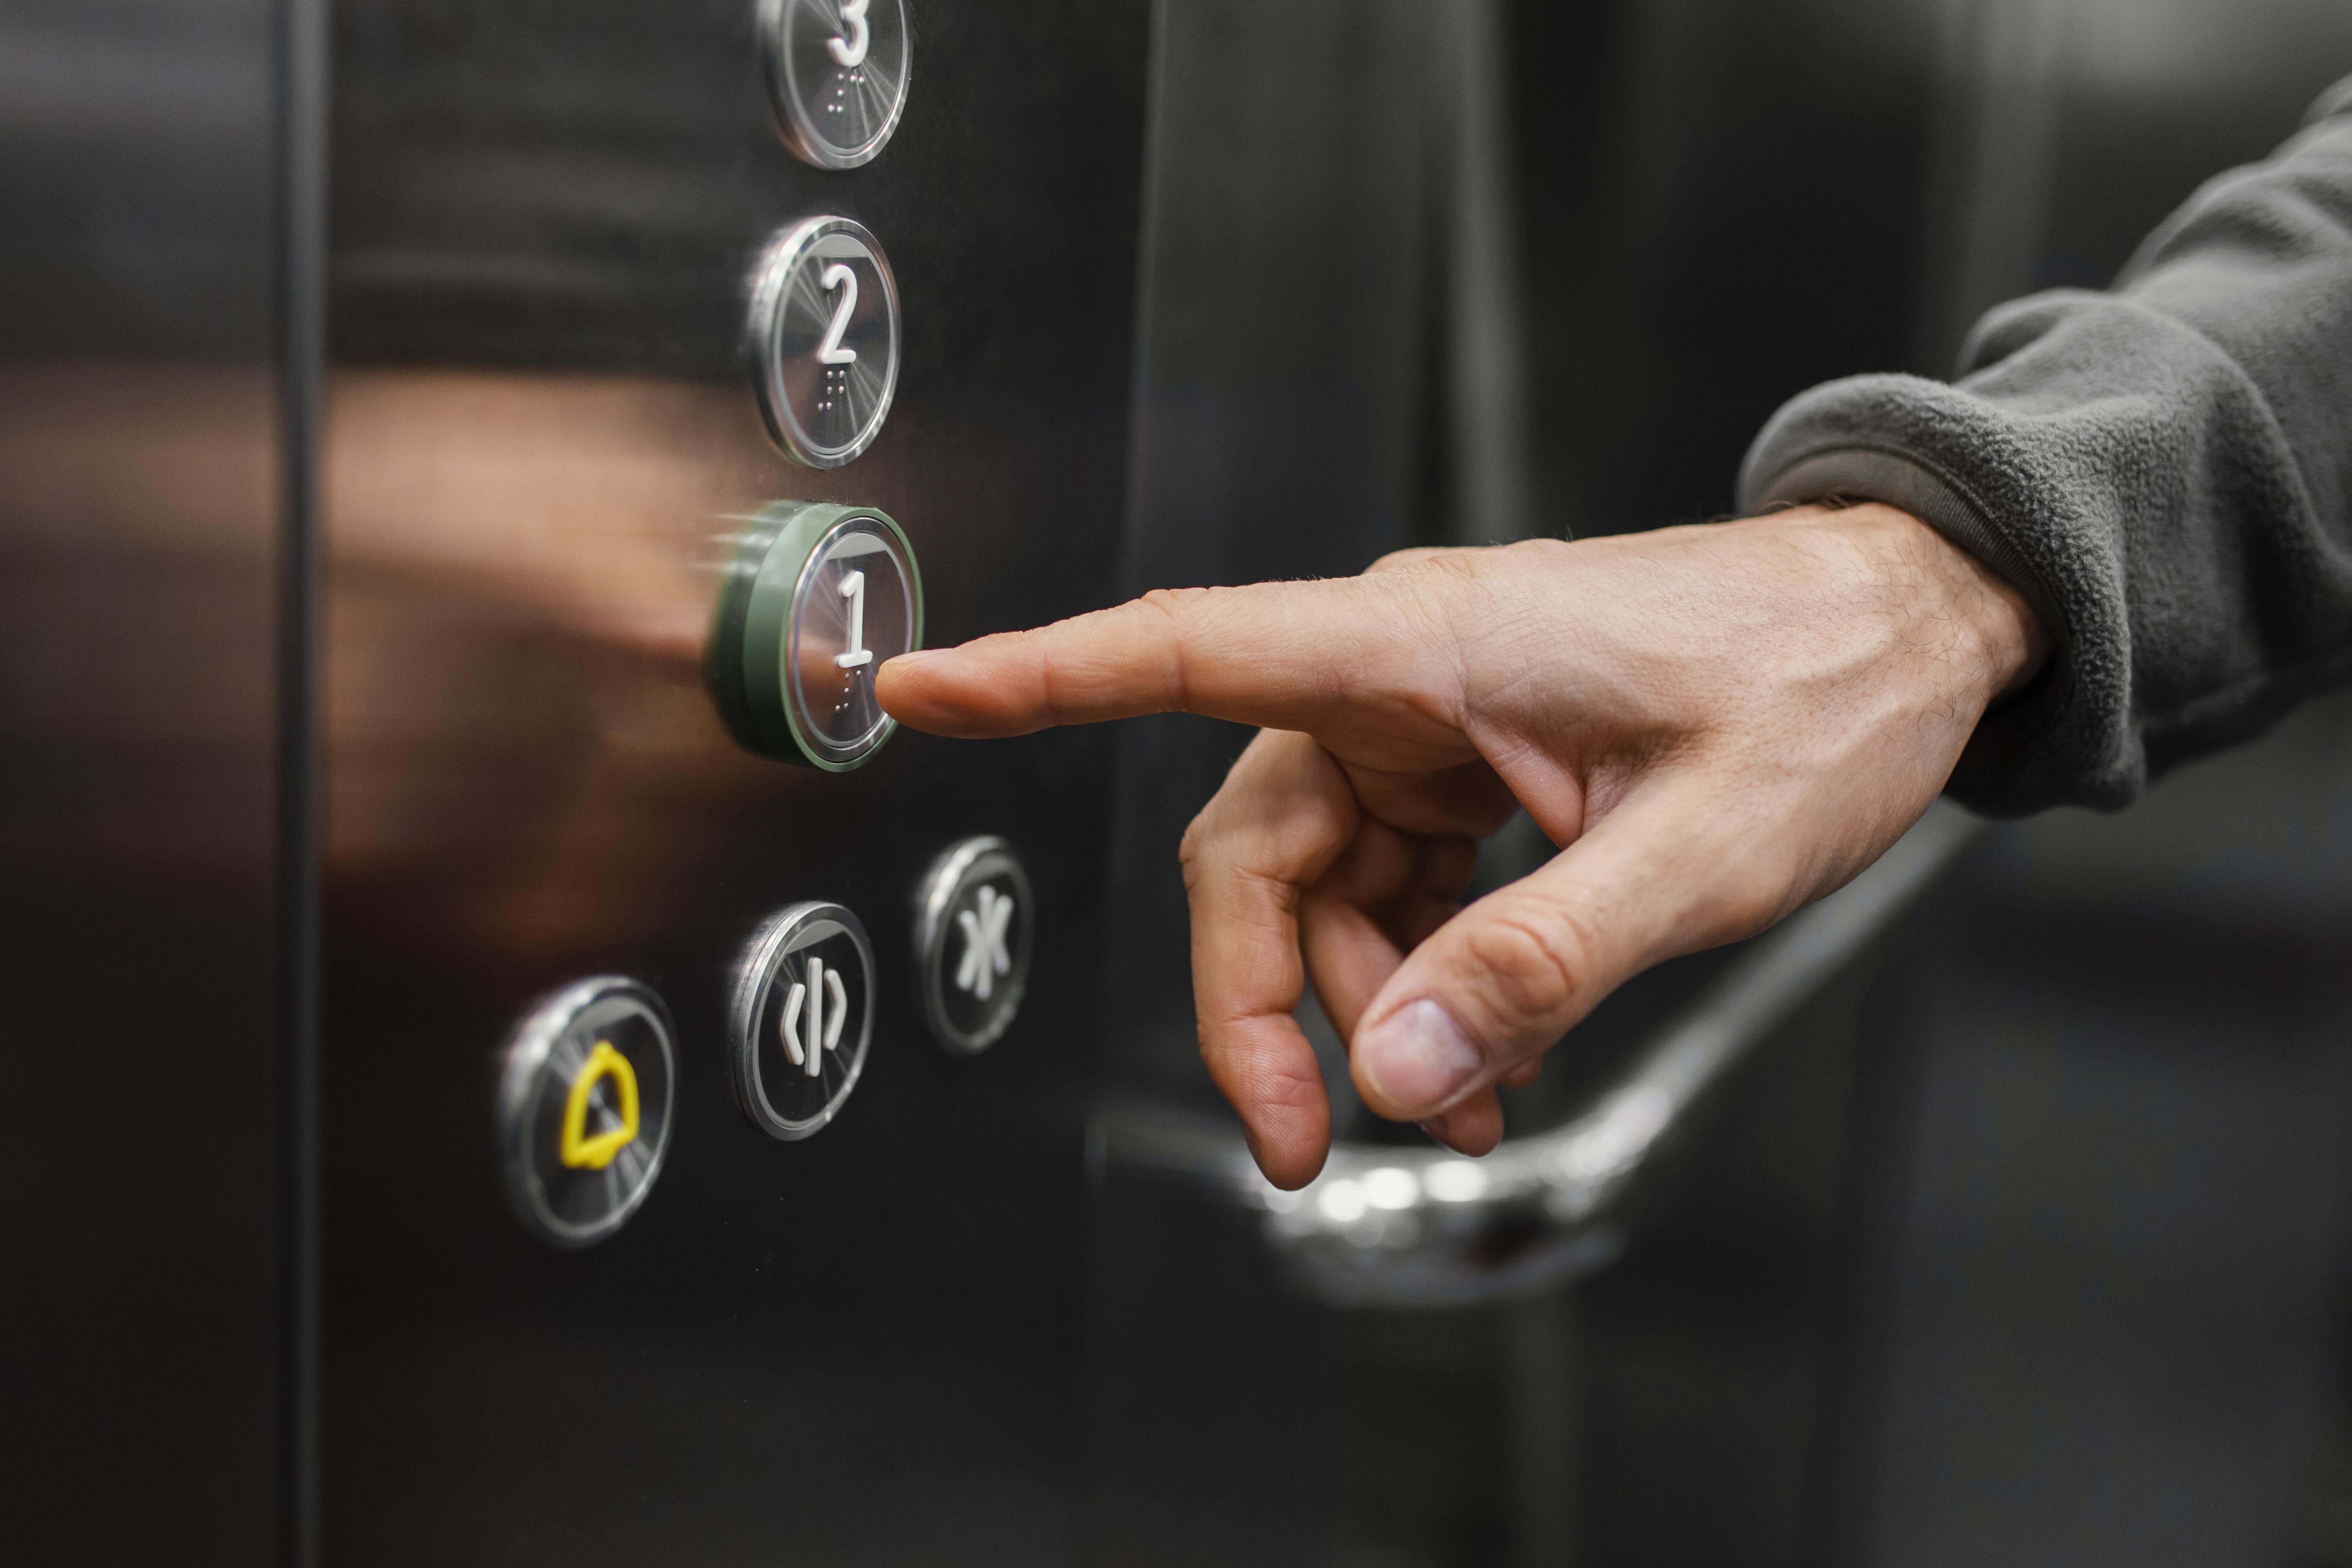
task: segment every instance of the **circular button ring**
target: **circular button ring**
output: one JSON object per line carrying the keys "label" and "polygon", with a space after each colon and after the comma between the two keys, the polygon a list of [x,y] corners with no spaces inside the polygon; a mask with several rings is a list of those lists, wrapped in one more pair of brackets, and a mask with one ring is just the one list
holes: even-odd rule
{"label": "circular button ring", "polygon": [[982,837],[963,840],[942,854],[926,876],[917,897],[916,944],[923,1016],[935,1037],[952,1054],[977,1055],[997,1041],[1013,1023],[1025,993],[1034,934],[1034,901],[1030,881],[1015,849],[1001,837]]}
{"label": "circular button ring", "polygon": [[897,727],[875,698],[874,679],[883,662],[922,647],[924,605],[921,578],[909,541],[893,519],[876,509],[786,501],[765,509],[740,536],[724,581],[705,653],[704,679],[728,729],[742,744],[761,754],[835,773],[858,767],[886,743]]}
{"label": "circular button ring", "polygon": [[573,1249],[593,1244],[615,1232],[643,1203],[661,1169],[669,1138],[675,1083],[674,1029],[664,1004],[649,988],[622,976],[585,980],[543,1000],[517,1028],[508,1047],[498,1104],[499,1142],[509,1205],[525,1226],[553,1246]]}
{"label": "circular button ring", "polygon": [[764,421],[779,447],[795,461],[818,468],[840,468],[861,455],[877,437],[889,412],[898,372],[901,331],[896,280],[877,238],[847,217],[812,217],[777,235],[764,250],[754,277],[746,335],[756,392]]}
{"label": "circular button ring", "polygon": [[830,171],[859,167],[876,158],[898,126],[907,100],[911,43],[904,0],[761,0],[759,15],[761,52],[779,131],[787,146],[805,162]]}
{"label": "circular button ring", "polygon": [[790,907],[765,921],[743,952],[730,1014],[730,1082],[740,1109],[759,1129],[781,1142],[805,1139],[830,1123],[857,1085],[870,1047],[875,992],[873,948],[860,920],[843,905],[805,901]]}

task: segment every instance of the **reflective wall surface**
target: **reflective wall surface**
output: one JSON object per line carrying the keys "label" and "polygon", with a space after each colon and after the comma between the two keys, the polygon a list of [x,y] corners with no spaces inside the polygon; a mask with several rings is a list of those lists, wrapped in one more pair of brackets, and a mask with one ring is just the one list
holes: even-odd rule
{"label": "reflective wall surface", "polygon": [[18,1562],[261,1562],[276,1550],[278,1464],[272,875],[278,452],[271,353],[271,8],[264,3],[10,2],[0,7],[0,924],[10,994],[0,1181],[0,1537]]}
{"label": "reflective wall surface", "polygon": [[[309,1561],[283,1478],[319,1466],[328,1563],[1461,1564],[2352,1563],[2352,1405],[2343,1384],[2347,710],[2328,703],[2110,823],[2064,816],[1989,836],[1927,900],[1780,1024],[1574,1266],[1516,1273],[1541,1236],[1486,1237],[1494,1289],[1416,1311],[1318,1296],[1254,1209],[1126,1161],[1108,1130],[1136,1107],[1234,1142],[1196,1061],[1176,838],[1247,737],[1187,719],[965,745],[902,733],[846,773],[755,755],[722,721],[707,664],[723,594],[835,594],[794,690],[855,689],[860,648],[908,622],[905,595],[865,621],[846,558],[761,578],[784,502],[881,511],[903,528],[930,644],[1052,619],[1150,587],[1351,572],[1394,547],[1639,528],[1720,513],[1748,435],[1786,395],[1845,371],[1940,368],[1978,308],[2033,286],[2099,282],[2198,178],[2267,150],[2352,56],[2340,6],[2207,0],[351,0],[333,8],[325,276],[286,244],[284,3],[0,0],[0,915],[16,985],[0,1164],[0,1557],[34,1563]],[[746,319],[780,233],[830,216],[870,237],[859,293],[816,267],[761,341],[802,335],[771,394],[887,412],[863,454],[830,468],[789,460],[762,416]],[[1738,953],[1679,960],[1612,998],[1507,1109],[1514,1136],[1554,1131],[1735,964]],[[281,999],[310,942],[323,959],[320,1190],[285,1160]],[[287,1426],[286,1237],[307,1196],[321,1202],[322,1436]],[[534,1156],[575,1193],[642,1178],[642,1201],[593,1246],[517,1223],[512,1182]],[[328,295],[326,425],[315,452],[291,425],[286,303],[308,282]],[[324,804],[321,917],[284,920],[271,892],[300,836],[277,769]],[[297,458],[315,458],[324,567],[315,604],[280,591]],[[568,1042],[518,1026],[584,984],[638,1010]],[[1309,1008],[1350,1142],[1371,1153],[1419,1144],[1347,1100],[1339,1043]],[[789,1142],[738,1108],[757,1090],[842,1096]],[[1550,852],[1523,822],[1487,847],[1489,884]],[[287,604],[321,616],[315,666],[279,668]],[[551,1092],[509,1095],[519,1039],[559,1064]]]}
{"label": "reflective wall surface", "polygon": [[[778,135],[751,4],[534,5],[373,0],[337,8],[331,410],[327,453],[327,1557],[340,1563],[1066,1561],[1077,1536],[1084,1231],[1081,1129],[1097,1023],[1108,737],[1083,732],[976,747],[900,734],[862,770],[836,775],[751,755],[727,734],[700,677],[705,636],[736,539],[772,501],[877,506],[903,524],[924,577],[929,640],[948,643],[1095,606],[1112,596],[1120,548],[1148,24],[1141,4],[914,5],[905,116],[877,158],[846,172],[810,167]],[[625,1227],[588,1252],[552,1252],[508,1217],[491,1110],[507,1034],[541,994],[604,973],[645,982],[676,1018],[678,1097],[660,1177]],[[871,449],[825,472],[788,462],[765,432],[741,346],[751,271],[773,233],[821,214],[855,218],[888,255],[904,329],[895,402]],[[845,904],[872,933],[877,979],[870,1057],[834,1121],[803,1142],[772,1142],[730,1102],[727,1014],[738,955],[766,916],[806,899]],[[935,855],[977,833],[1015,844],[1035,890],[1034,966],[1020,1017],[982,1056],[955,1058],[923,1029],[912,949],[917,888]]]}

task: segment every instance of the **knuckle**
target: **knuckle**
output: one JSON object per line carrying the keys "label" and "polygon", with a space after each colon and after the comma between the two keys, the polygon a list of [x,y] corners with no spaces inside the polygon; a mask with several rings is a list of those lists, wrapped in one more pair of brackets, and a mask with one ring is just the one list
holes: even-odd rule
{"label": "knuckle", "polygon": [[1195,605],[1213,591],[1204,587],[1171,588],[1158,587],[1147,591],[1134,603],[1149,611],[1179,620],[1190,606]]}
{"label": "knuckle", "polygon": [[1731,879],[1717,889],[1706,924],[1706,934],[1719,941],[1738,941],[1751,937],[1779,923],[1795,907],[1787,882],[1753,875]]}
{"label": "knuckle", "polygon": [[1465,934],[1468,957],[1476,974],[1483,980],[1487,998],[1507,1019],[1534,1022],[1550,1019],[1568,1009],[1583,991],[1592,969],[1591,941],[1568,912],[1523,901],[1507,906],[1477,921]]}
{"label": "knuckle", "polygon": [[1215,831],[1210,821],[1213,806],[1203,808],[1189,824],[1180,841],[1178,858],[1188,890],[1195,888],[1203,869],[1210,852],[1210,842]]}

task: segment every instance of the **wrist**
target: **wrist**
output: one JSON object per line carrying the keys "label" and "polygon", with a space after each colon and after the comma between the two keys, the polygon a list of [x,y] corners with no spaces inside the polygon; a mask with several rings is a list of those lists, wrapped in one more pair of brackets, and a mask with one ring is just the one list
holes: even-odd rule
{"label": "wrist", "polygon": [[1902,600],[1927,636],[1923,643],[1963,662],[1988,707],[2030,684],[2046,665],[2053,647],[2050,633],[2023,594],[1979,559],[1912,513],[1886,504],[1869,502],[1824,512],[1827,517],[1869,539],[1864,556],[1889,591]]}

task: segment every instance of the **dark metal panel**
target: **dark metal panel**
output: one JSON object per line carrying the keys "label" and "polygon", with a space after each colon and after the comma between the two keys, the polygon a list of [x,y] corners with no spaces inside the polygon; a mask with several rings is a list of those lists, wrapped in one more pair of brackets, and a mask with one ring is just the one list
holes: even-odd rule
{"label": "dark metal panel", "polygon": [[0,1538],[12,1563],[268,1561],[277,1543],[272,901],[278,445],[270,352],[273,7],[256,0],[193,6],[142,0],[13,0],[0,11],[0,927],[11,989],[0,1196]]}
{"label": "dark metal panel", "polygon": [[[376,0],[339,9],[328,690],[326,1502],[329,1558],[337,1563],[1055,1562],[1074,1552],[1084,1228],[1080,1127],[1094,1050],[1108,788],[1105,736],[1079,732],[981,746],[901,734],[864,772],[835,777],[754,759],[727,740],[695,671],[728,535],[765,501],[787,498],[878,504],[906,525],[925,571],[933,642],[1054,618],[1110,599],[1120,542],[1147,17],[1141,4],[918,2],[910,108],[879,160],[848,174],[798,163],[770,125],[748,0],[662,5]],[[626,1229],[586,1253],[546,1251],[502,1212],[489,1123],[497,1050],[530,999],[562,982],[612,971],[649,982],[678,1020],[679,1100],[665,1172]],[[856,218],[887,247],[905,309],[905,356],[895,411],[866,456],[825,474],[790,467],[767,442],[736,347],[751,262],[778,226],[822,212]],[[806,897],[848,904],[873,932],[885,997],[865,1078],[836,1122],[804,1143],[771,1143],[729,1103],[721,1020],[735,952],[764,914]],[[1014,841],[1038,886],[1037,958],[1023,1017],[986,1055],[954,1060],[921,1031],[908,953],[914,889],[933,854],[982,831]]]}

